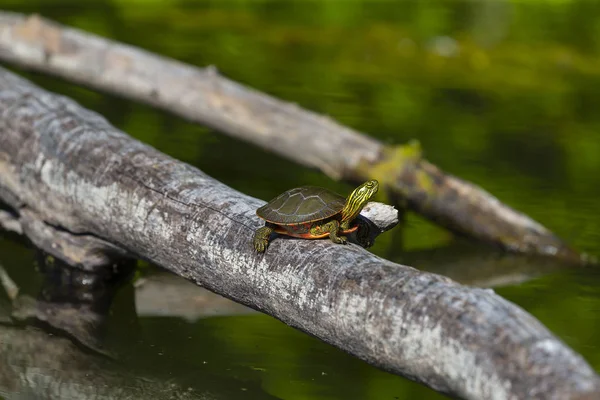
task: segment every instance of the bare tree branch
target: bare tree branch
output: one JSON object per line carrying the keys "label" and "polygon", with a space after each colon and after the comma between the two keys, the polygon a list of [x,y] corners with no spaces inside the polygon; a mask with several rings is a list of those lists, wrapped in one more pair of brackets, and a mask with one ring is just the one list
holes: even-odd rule
{"label": "bare tree branch", "polygon": [[209,126],[272,151],[306,166],[317,168],[333,178],[353,181],[377,178],[389,192],[402,199],[414,210],[455,232],[473,237],[515,252],[549,255],[575,263],[588,261],[546,228],[524,215],[514,210],[477,186],[445,173],[421,158],[419,149],[409,145],[390,148],[375,140],[345,127],[326,117],[304,110],[293,104],[283,102],[220,76],[213,67],[201,69],[44,20],[36,16],[28,17],[3,11],[0,15],[0,59],[152,105],[192,121]]}
{"label": "bare tree branch", "polygon": [[30,209],[45,223],[76,234],[93,235],[227,297],[271,315],[383,369],[417,380],[439,391],[470,399],[572,399],[584,394],[600,394],[600,379],[589,365],[530,315],[489,290],[464,287],[446,278],[380,259],[356,245],[338,246],[328,241],[274,240],[265,255],[253,252],[251,235],[261,224],[254,211],[264,203],[227,187],[193,167],[173,159],[111,127],[100,115],[86,110],[69,99],[49,93],[0,68],[0,199],[14,208],[15,214]]}

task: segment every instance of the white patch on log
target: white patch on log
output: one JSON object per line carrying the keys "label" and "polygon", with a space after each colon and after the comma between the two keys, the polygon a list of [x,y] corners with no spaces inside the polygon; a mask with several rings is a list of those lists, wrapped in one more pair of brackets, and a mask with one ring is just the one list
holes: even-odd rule
{"label": "white patch on log", "polygon": [[394,207],[383,203],[377,202],[369,202],[363,209],[360,214],[368,219],[374,223],[383,230],[387,230],[392,228],[398,224],[398,210]]}

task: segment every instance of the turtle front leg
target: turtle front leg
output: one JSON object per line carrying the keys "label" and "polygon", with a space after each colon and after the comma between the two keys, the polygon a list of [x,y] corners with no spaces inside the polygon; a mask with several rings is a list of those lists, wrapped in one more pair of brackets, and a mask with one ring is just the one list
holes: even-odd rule
{"label": "turtle front leg", "polygon": [[256,251],[260,253],[265,251],[268,245],[270,235],[274,231],[270,226],[265,226],[255,231],[253,238],[253,245]]}
{"label": "turtle front leg", "polygon": [[347,240],[345,236],[338,236],[340,228],[340,222],[336,220],[332,220],[322,225],[312,228],[311,231],[316,230],[321,233],[329,232],[329,236],[332,242],[339,244],[346,244]]}

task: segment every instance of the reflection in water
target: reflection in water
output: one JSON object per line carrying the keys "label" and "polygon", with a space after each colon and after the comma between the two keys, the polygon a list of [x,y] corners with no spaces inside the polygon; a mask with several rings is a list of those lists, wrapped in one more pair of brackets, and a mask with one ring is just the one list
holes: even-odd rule
{"label": "reflection in water", "polygon": [[192,323],[200,319],[215,316],[227,316],[251,314],[256,311],[218,295],[170,273],[158,272],[138,280],[135,285],[135,301],[137,315],[141,317],[178,317]]}
{"label": "reflection in water", "polygon": [[108,351],[102,347],[108,314],[114,295],[120,286],[128,280],[135,266],[135,261],[128,260],[115,263],[109,268],[92,272],[73,268],[50,255],[41,251],[36,251],[37,259],[37,265],[43,279],[41,289],[36,299],[27,295],[13,296],[13,303],[12,318],[28,325],[38,326],[61,335],[69,337],[87,348],[103,353]]}
{"label": "reflection in water", "polygon": [[447,276],[460,283],[472,286],[493,288],[520,284],[541,276],[578,267],[579,266],[571,266],[548,257],[530,256],[506,253],[477,243],[473,243],[462,239],[457,239],[446,245],[430,249],[402,253],[396,256],[398,262],[426,271]]}
{"label": "reflection in water", "polygon": [[[107,270],[97,274],[72,268],[56,259],[38,251],[39,268],[44,280],[37,298],[21,293],[10,277],[10,273],[0,266],[0,278],[8,301],[0,301],[0,395],[7,399],[30,399],[35,398],[56,399],[230,399],[240,395],[242,389],[251,399],[268,399],[272,398],[253,386],[230,379],[206,376],[188,381],[183,385],[154,374],[151,368],[139,368],[134,364],[128,363],[126,359],[140,359],[134,352],[148,350],[140,346],[128,354],[123,353],[123,346],[115,352],[105,346],[105,336],[110,306],[117,289],[128,281],[133,265],[130,261],[111,270]],[[139,332],[129,330],[127,343],[140,340]],[[145,360],[160,364],[155,354],[144,355]],[[120,311],[134,307],[119,307]]]}

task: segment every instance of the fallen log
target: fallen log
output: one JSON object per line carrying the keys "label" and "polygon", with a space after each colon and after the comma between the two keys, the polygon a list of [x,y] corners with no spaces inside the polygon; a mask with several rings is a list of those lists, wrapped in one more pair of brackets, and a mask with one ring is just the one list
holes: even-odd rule
{"label": "fallen log", "polygon": [[115,129],[99,115],[84,109],[70,99],[50,93],[0,68],[0,199],[11,207],[11,216],[26,212],[44,224],[71,234],[93,236],[224,296],[268,314],[383,369],[423,383],[439,391],[467,399],[575,399],[582,395],[600,395],[600,379],[587,363],[526,312],[489,290],[464,287],[449,279],[384,260],[355,245],[336,245],[328,241],[274,240],[265,254],[256,254],[251,245],[252,234],[261,224],[254,211],[265,202],[239,193],[194,168],[169,157]]}
{"label": "fallen log", "polygon": [[402,204],[457,233],[481,240],[514,252],[547,255],[576,264],[589,262],[545,227],[506,205],[478,186],[445,173],[421,157],[419,146],[410,145],[390,147],[337,123],[330,118],[304,110],[293,104],[284,102],[220,76],[214,67],[201,69],[42,19],[37,16],[28,17],[3,11],[0,15],[0,59],[28,68],[56,75],[65,79],[158,107],[189,120],[206,125],[279,154],[303,165],[319,169],[334,179],[343,179],[353,182],[376,178],[388,192]]}

